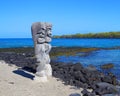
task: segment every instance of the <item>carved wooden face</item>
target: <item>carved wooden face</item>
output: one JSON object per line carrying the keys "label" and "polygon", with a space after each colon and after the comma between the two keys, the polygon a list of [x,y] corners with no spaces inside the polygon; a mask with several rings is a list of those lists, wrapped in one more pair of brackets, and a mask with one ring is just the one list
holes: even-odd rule
{"label": "carved wooden face", "polygon": [[40,44],[45,42],[46,31],[46,27],[44,23],[42,24],[40,24],[38,28],[37,35],[36,33],[36,38],[38,45],[40,42]]}
{"label": "carved wooden face", "polygon": [[43,26],[44,27],[40,28],[41,29],[37,32],[38,38],[45,38],[46,34],[46,28]]}
{"label": "carved wooden face", "polygon": [[32,25],[32,35],[35,43],[36,42],[37,44],[41,43],[39,44],[43,43],[46,43],[51,42],[52,34],[51,30],[52,26],[52,25],[48,23],[44,23],[39,22],[35,23]]}
{"label": "carved wooden face", "polygon": [[51,30],[52,28],[51,27],[53,26],[46,26],[46,32],[45,41],[48,42],[46,43],[51,42],[52,34]]}
{"label": "carved wooden face", "polygon": [[51,37],[52,37],[52,34],[51,29],[52,31],[51,27],[47,27],[46,30],[46,36]]}

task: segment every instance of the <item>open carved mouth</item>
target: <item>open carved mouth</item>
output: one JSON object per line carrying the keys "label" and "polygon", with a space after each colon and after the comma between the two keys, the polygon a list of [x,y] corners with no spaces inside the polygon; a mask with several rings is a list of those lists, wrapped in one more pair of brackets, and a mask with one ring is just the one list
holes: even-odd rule
{"label": "open carved mouth", "polygon": [[46,35],[49,37],[52,37],[52,34],[50,33]]}

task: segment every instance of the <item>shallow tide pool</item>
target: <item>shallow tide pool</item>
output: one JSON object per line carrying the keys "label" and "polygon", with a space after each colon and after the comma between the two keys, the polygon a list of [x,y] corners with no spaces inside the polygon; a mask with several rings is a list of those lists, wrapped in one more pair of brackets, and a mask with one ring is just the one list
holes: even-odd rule
{"label": "shallow tide pool", "polygon": [[118,76],[120,77],[120,50],[99,50],[97,51],[93,51],[89,53],[79,53],[73,56],[59,56],[57,59],[57,61],[62,62],[68,63],[71,62],[75,63],[79,62],[85,66],[93,65],[97,67],[99,70],[101,65],[110,63],[114,64],[114,68],[110,70],[112,71],[110,72],[112,72]]}

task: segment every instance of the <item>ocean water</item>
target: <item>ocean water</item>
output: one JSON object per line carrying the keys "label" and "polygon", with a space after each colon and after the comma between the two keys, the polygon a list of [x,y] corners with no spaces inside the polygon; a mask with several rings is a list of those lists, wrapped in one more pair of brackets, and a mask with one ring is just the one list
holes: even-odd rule
{"label": "ocean water", "polygon": [[120,49],[116,49],[118,50],[103,50],[93,51],[89,53],[84,53],[86,52],[79,53],[73,56],[59,56],[57,59],[57,61],[61,62],[70,63],[70,62],[75,63],[80,63],[84,66],[86,67],[87,66],[92,65],[96,66],[97,69],[105,72],[105,70],[102,70],[101,67],[102,65],[111,63],[115,65],[114,66],[112,69],[108,70],[110,72],[115,74],[120,81]]}
{"label": "ocean water", "polygon": [[118,49],[116,50],[103,50],[93,51],[89,53],[84,52],[76,54],[77,55],[71,56],[60,56],[59,55],[58,60],[62,62],[67,62],[67,63],[71,62],[75,63],[79,62],[86,66],[91,65],[99,66],[104,64],[113,63],[116,65],[119,65],[120,67],[120,50]]}
{"label": "ocean water", "polygon": [[104,48],[105,48],[120,47],[120,39],[53,39],[52,45],[55,46],[71,47],[73,46],[80,47],[89,47],[87,48],[91,47]]}
{"label": "ocean water", "polygon": [[4,39],[0,39],[0,48],[11,48],[24,47],[33,47],[33,42],[31,38],[8,38]]}
{"label": "ocean water", "polygon": [[[87,48],[91,47],[104,48],[120,47],[120,39],[53,39],[51,43],[53,45],[51,46],[61,47],[59,46],[66,47],[74,47],[72,46],[77,47],[89,47]],[[11,39],[0,39],[0,48],[6,48],[21,47],[33,47],[33,42],[31,38],[15,38]]]}

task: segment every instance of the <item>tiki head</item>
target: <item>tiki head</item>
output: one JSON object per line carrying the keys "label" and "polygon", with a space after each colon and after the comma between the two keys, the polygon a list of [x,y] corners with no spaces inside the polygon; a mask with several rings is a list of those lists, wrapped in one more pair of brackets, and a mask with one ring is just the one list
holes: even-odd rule
{"label": "tiki head", "polygon": [[52,42],[51,41],[51,36],[52,34],[51,33],[52,25],[48,23],[44,22],[37,22],[33,24],[31,28],[32,33],[32,37],[33,39],[35,44],[39,44]]}

